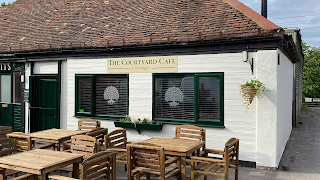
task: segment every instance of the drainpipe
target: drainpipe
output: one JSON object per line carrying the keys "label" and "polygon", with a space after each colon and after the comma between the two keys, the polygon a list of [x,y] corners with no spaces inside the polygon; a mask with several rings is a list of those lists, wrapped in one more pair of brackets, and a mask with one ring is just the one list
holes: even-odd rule
{"label": "drainpipe", "polygon": [[261,15],[266,18],[267,18],[267,0],[261,0]]}

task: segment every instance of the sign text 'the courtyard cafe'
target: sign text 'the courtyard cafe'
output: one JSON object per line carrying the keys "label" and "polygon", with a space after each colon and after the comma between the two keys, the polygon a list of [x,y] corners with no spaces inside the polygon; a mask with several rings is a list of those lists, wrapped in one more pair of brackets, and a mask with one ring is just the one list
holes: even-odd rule
{"label": "sign text 'the courtyard cafe'", "polygon": [[108,58],[107,61],[108,62],[107,69],[108,73],[150,73],[171,72],[177,72],[177,56],[155,56],[151,57],[141,57],[119,58]]}

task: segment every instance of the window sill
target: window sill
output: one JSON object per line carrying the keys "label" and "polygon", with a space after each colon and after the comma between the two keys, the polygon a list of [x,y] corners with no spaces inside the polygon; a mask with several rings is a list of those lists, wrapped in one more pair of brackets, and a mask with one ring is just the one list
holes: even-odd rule
{"label": "window sill", "polygon": [[158,122],[162,123],[176,125],[183,125],[181,124],[189,125],[193,125],[201,127],[205,127],[220,128],[225,128],[225,126],[217,123],[215,125],[214,123],[210,124],[206,123],[206,124],[199,122],[196,123],[192,121],[175,120],[164,120],[156,119],[156,121],[160,121]]}
{"label": "window sill", "polygon": [[79,118],[89,118],[94,119],[109,120],[118,120],[122,117],[113,117],[99,116],[86,116],[76,115],[72,117]]}

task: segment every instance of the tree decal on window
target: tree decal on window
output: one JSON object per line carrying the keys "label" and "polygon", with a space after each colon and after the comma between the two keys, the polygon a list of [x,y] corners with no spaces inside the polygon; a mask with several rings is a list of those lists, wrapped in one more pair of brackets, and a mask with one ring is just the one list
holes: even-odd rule
{"label": "tree decal on window", "polygon": [[183,102],[183,93],[179,88],[175,87],[172,87],[168,89],[165,94],[165,100],[169,103],[170,107],[177,107],[179,104],[179,102]]}
{"label": "tree decal on window", "polygon": [[118,89],[112,86],[107,87],[104,91],[104,99],[107,100],[107,101],[109,105],[113,105],[119,98],[119,91],[117,90]]}

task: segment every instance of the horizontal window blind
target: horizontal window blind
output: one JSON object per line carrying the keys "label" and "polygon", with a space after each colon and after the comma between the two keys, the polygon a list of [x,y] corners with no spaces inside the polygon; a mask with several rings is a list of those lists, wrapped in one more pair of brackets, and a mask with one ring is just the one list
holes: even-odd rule
{"label": "horizontal window blind", "polygon": [[77,103],[78,103],[77,107],[78,107],[77,111],[80,112],[85,112],[90,113],[91,111],[91,78],[89,77],[79,77],[77,78],[78,82],[78,98]]}
{"label": "horizontal window blind", "polygon": [[127,92],[128,85],[127,87],[128,81],[127,76],[97,76],[96,79],[96,114],[105,115],[123,115],[123,116],[127,115],[127,108],[128,96]]}
{"label": "horizontal window blind", "polygon": [[199,119],[218,120],[220,120],[219,111],[220,90],[219,83],[219,77],[199,77],[198,82],[199,92],[198,90],[199,98],[198,96],[199,104],[199,115]]}
{"label": "horizontal window blind", "polygon": [[193,75],[173,75],[169,76],[161,75],[159,76],[155,76],[155,106],[156,110],[155,114],[156,118],[177,119],[190,120],[194,120],[194,79]]}

